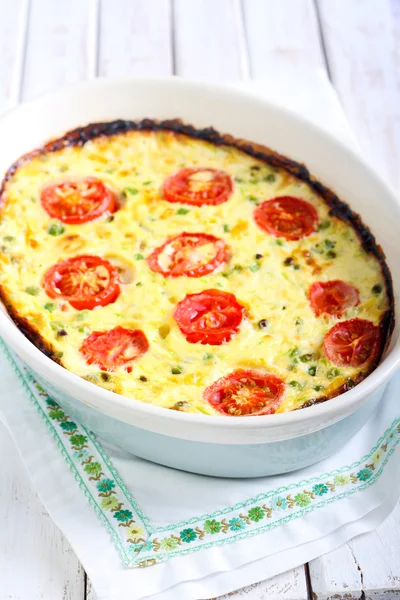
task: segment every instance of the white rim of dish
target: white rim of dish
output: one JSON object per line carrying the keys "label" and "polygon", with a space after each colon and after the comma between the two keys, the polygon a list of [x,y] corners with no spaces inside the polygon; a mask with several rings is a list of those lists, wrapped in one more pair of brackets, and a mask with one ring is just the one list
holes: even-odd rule
{"label": "white rim of dish", "polygon": [[[324,402],[306,408],[284,413],[254,417],[238,417],[227,419],[220,416],[213,416],[175,411],[145,403],[107,390],[83,379],[53,361],[28,340],[6,313],[0,310],[0,332],[5,340],[30,367],[74,397],[74,390],[80,395],[90,395],[91,399],[90,405],[104,412],[98,404],[107,401],[125,410],[151,417],[157,417],[183,424],[191,423],[213,428],[236,429],[264,429],[295,425],[322,417],[326,420],[353,412],[366,396],[372,393],[390,378],[400,363],[400,344],[398,340],[390,355],[385,357],[378,367],[364,380],[352,389]],[[183,89],[191,88],[200,92],[210,92],[243,99],[284,115],[287,119],[298,122],[360,164],[380,186],[384,188],[393,203],[399,205],[396,195],[381,176],[355,151],[332,135],[304,117],[285,107],[279,106],[271,101],[259,98],[247,90],[241,90],[221,84],[206,83],[171,76],[162,78],[100,78],[66,86],[61,89],[37,97],[10,110],[1,117],[0,124],[12,114],[64,94],[77,93],[83,89],[121,85],[137,85],[146,84],[179,86]]]}

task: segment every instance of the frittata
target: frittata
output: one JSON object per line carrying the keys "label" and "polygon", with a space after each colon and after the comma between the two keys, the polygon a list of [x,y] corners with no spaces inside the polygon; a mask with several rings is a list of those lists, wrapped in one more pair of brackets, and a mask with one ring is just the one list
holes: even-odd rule
{"label": "frittata", "polygon": [[225,416],[260,415],[290,411],[330,398],[357,384],[375,368],[388,341],[393,322],[393,300],[389,270],[372,235],[344,203],[309,175],[307,169],[269,150],[207,130],[198,131],[177,121],[156,123],[148,120],[137,123],[123,121],[92,125],[75,130],[20,159],[9,171],[3,183],[0,207],[0,294],[12,317],[33,343],[74,374],[135,400],[185,412]]}

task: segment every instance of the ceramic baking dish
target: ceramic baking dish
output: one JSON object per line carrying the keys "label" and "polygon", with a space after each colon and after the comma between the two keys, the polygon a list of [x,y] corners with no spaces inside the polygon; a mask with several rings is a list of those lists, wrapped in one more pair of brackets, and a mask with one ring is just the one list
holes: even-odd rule
{"label": "ceramic baking dish", "polygon": [[[282,473],[301,468],[324,458],[348,441],[362,426],[379,404],[384,388],[400,361],[399,331],[396,325],[388,350],[378,368],[356,387],[324,403],[288,413],[254,417],[225,418],[177,412],[139,402],[113,393],[82,379],[53,362],[28,341],[4,311],[0,308],[0,334],[65,411],[103,438],[140,457],[176,468],[203,474],[230,477],[250,477]],[[21,155],[72,128],[90,123],[117,119],[176,118],[200,128],[210,126],[224,133],[265,145],[306,165],[314,176],[336,192],[371,228],[386,255],[397,297],[400,280],[400,208],[396,198],[383,179],[352,151],[312,124],[287,110],[242,92],[219,86],[171,78],[152,80],[96,80],[68,88],[21,106],[6,115],[0,122],[0,170],[2,174]]]}

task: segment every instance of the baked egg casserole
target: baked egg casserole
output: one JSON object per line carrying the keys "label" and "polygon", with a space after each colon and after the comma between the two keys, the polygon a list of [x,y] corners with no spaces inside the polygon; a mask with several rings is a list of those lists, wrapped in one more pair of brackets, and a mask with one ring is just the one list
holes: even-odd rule
{"label": "baked egg casserole", "polygon": [[332,192],[312,177],[306,168],[264,147],[216,133],[213,129],[197,130],[178,121],[157,121],[97,123],[75,130],[22,157],[10,168],[3,182],[0,203],[0,298],[19,328],[41,351],[80,377],[135,400],[183,412],[225,416],[253,416],[292,411],[337,396],[360,382],[377,366],[393,329],[393,297],[390,275],[382,251],[359,217]]}

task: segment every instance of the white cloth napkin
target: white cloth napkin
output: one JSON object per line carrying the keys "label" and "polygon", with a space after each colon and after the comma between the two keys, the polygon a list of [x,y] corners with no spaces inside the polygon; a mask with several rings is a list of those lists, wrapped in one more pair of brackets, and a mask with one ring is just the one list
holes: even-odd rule
{"label": "white cloth napkin", "polygon": [[[395,377],[387,388],[379,411],[357,436],[334,456],[312,467],[282,476],[249,480],[223,480],[188,474],[149,463],[102,443],[62,413],[19,362],[0,345],[0,416],[10,431],[32,480],[47,510],[71,543],[91,580],[99,600],[183,600],[211,598],[272,576],[304,563],[379,525],[393,509],[400,495],[399,469],[400,465],[400,411],[397,400],[400,389],[400,376]],[[265,82],[247,82],[248,89],[297,110],[351,144],[354,140],[334,91],[322,71],[272,77],[273,87]]]}

